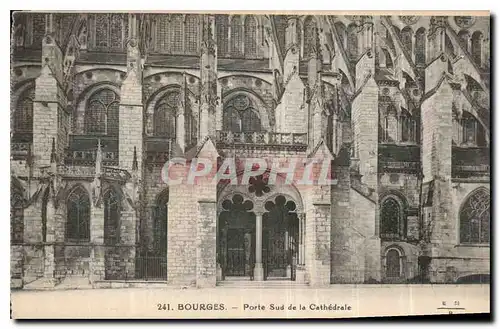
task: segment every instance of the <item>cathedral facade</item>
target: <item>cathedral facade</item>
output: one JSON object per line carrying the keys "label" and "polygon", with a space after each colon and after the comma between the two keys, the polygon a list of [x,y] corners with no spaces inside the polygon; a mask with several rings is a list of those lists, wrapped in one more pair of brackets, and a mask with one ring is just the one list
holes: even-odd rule
{"label": "cathedral facade", "polygon": [[[163,284],[211,287],[237,281],[288,281],[292,284],[318,286],[347,283],[437,283],[490,282],[490,84],[489,17],[453,16],[314,16],[219,14],[31,13],[19,11],[13,15],[11,71],[11,288],[102,287]],[[332,184],[280,184],[285,175],[271,183],[269,170],[250,178],[247,185],[201,179],[195,184],[167,184],[162,174],[169,159],[178,158],[189,160],[202,157],[219,166],[227,159],[259,158],[269,162],[295,158],[328,163]]]}

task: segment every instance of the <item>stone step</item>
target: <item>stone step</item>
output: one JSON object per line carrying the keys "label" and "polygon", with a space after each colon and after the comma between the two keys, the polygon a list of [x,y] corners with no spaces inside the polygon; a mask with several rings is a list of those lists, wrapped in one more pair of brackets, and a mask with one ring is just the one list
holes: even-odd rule
{"label": "stone step", "polygon": [[285,280],[269,280],[265,281],[233,280],[225,280],[217,283],[217,286],[223,287],[240,288],[306,288],[310,286],[305,283],[298,283],[293,281]]}

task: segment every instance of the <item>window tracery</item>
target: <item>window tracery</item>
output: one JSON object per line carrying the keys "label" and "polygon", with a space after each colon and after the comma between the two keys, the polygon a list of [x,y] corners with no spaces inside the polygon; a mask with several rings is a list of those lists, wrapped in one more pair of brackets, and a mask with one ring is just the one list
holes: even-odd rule
{"label": "window tracery", "polygon": [[119,123],[118,124],[119,116],[119,104],[120,100],[118,95],[110,89],[106,88],[97,91],[89,98],[85,112],[85,131],[87,134],[104,135],[109,135],[114,136],[118,135]]}
{"label": "window tracery", "polygon": [[387,197],[382,203],[380,215],[380,231],[381,237],[388,239],[399,239],[404,237],[404,227],[405,225],[403,216],[404,214],[402,206],[394,197]]}
{"label": "window tracery", "polygon": [[26,91],[20,96],[16,106],[14,118],[14,132],[19,133],[33,133],[33,103],[35,95],[35,91],[34,88],[30,88],[30,89]]}
{"label": "window tracery", "polygon": [[86,190],[83,187],[79,186],[73,190],[68,197],[67,202],[67,212],[66,235],[66,239],[70,241],[81,242],[86,242],[90,240],[90,199]]}
{"label": "window tracery", "polygon": [[460,212],[460,243],[490,244],[490,193],[485,189],[479,189],[471,194],[467,199],[463,205]]}
{"label": "window tracery", "polygon": [[180,97],[180,93],[177,91],[171,91],[164,96],[159,102],[155,109],[154,116],[154,135],[162,137],[172,138],[172,139],[176,137],[176,116],[179,105]]}
{"label": "window tracery", "polygon": [[261,121],[257,111],[254,107],[248,96],[244,95],[238,95],[228,102],[225,106],[223,118],[223,126],[225,131],[240,132],[254,132],[261,131]]}

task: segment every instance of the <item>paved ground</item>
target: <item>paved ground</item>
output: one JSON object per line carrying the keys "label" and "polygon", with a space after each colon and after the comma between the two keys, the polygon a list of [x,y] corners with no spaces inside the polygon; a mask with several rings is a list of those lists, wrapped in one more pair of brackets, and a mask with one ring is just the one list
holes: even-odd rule
{"label": "paved ground", "polygon": [[490,306],[489,298],[490,290],[488,285],[333,285],[323,289],[303,288],[284,288],[246,289],[221,287],[206,289],[154,288],[101,289],[44,291],[12,291],[11,296],[13,318],[87,318],[91,317],[106,318],[212,318],[244,317],[316,317],[321,318],[342,317],[398,315],[436,314],[450,311],[444,308],[462,308],[451,311],[457,313],[464,312],[489,312]]}

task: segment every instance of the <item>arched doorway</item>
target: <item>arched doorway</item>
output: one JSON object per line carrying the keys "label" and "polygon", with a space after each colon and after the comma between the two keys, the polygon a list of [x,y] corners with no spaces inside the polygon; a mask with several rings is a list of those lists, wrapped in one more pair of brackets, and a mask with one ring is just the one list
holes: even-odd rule
{"label": "arched doorway", "polygon": [[254,280],[295,280],[297,266],[304,263],[303,251],[305,234],[304,225],[304,216],[300,216],[299,208],[294,198],[281,193],[273,193],[269,196],[261,194],[250,195],[235,191],[222,198],[219,204],[217,258],[222,274],[221,280],[241,279]]}
{"label": "arched doorway", "polygon": [[264,206],[266,211],[263,215],[263,255],[264,277],[267,279],[277,279],[279,278],[291,280],[295,280],[295,270],[298,260],[299,238],[299,219],[296,211],[297,207],[294,201],[288,200],[284,195],[279,195],[272,200],[267,201]]}
{"label": "arched doorway", "polygon": [[255,260],[255,215],[252,211],[254,207],[253,201],[245,200],[243,196],[239,194],[234,194],[231,199],[224,200],[222,203],[222,211],[219,216],[219,259],[224,277],[253,277],[253,273]]}

